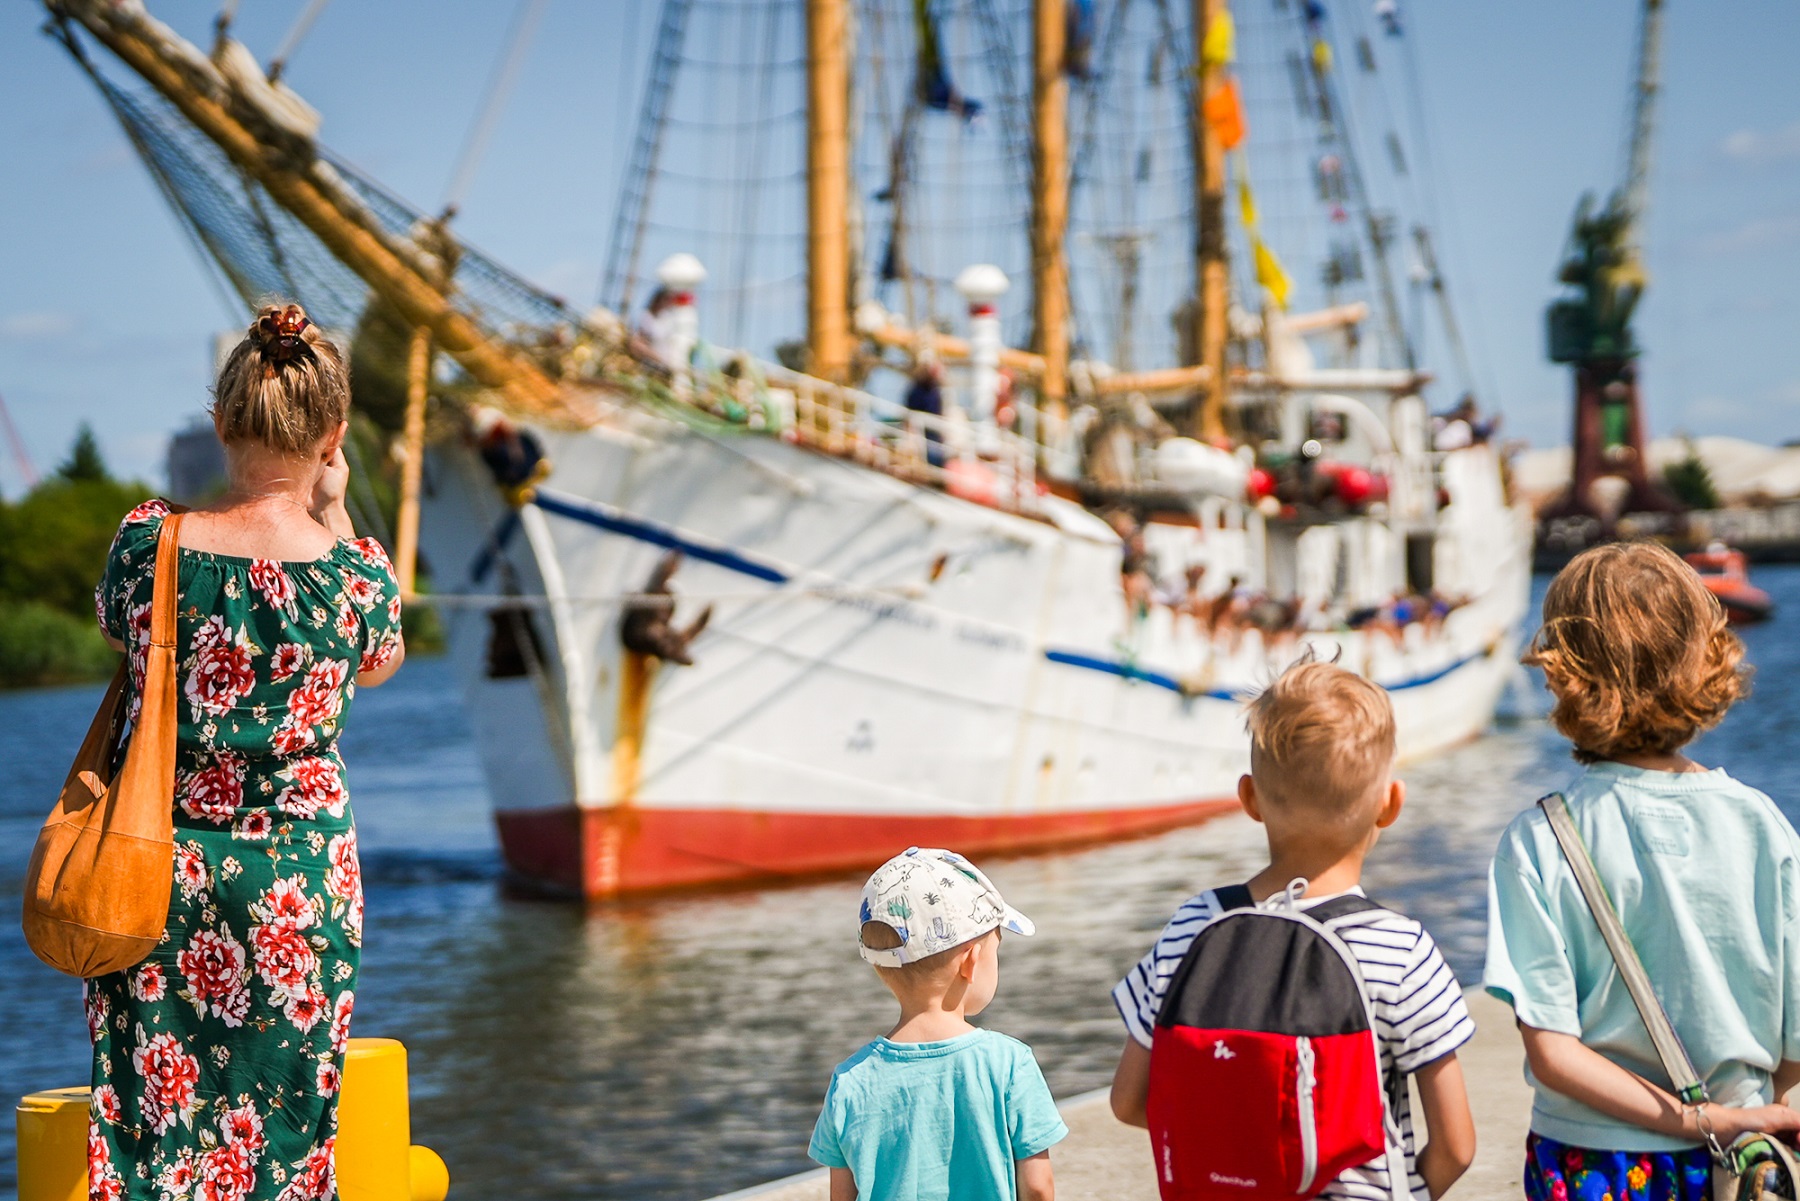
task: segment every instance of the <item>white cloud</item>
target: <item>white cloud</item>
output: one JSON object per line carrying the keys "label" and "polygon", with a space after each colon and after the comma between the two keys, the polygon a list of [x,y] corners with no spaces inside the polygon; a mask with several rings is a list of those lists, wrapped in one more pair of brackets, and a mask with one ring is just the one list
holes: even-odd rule
{"label": "white cloud", "polygon": [[1726,157],[1743,162],[1760,163],[1800,158],[1800,120],[1781,128],[1767,132],[1747,129],[1736,131],[1723,140],[1719,149]]}
{"label": "white cloud", "polygon": [[75,317],[67,313],[47,311],[14,314],[0,319],[0,340],[27,342],[52,340],[72,333],[77,325]]}
{"label": "white cloud", "polygon": [[1757,250],[1766,250],[1800,238],[1800,212],[1778,216],[1750,219],[1730,229],[1710,235],[1701,241],[1702,249],[1712,253],[1728,253]]}

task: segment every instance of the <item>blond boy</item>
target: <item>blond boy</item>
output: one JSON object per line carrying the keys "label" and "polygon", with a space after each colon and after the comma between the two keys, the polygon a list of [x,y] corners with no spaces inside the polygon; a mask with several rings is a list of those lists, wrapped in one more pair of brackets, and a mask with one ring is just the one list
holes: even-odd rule
{"label": "blond boy", "polygon": [[[1361,891],[1361,866],[1383,830],[1396,821],[1404,804],[1405,786],[1392,776],[1396,752],[1394,717],[1386,692],[1364,678],[1325,663],[1305,662],[1288,670],[1251,703],[1246,721],[1251,741],[1251,773],[1239,779],[1239,799],[1247,814],[1266,828],[1271,862],[1247,883],[1257,904],[1297,886],[1303,887],[1302,908]],[[1474,1131],[1456,1051],[1474,1032],[1458,984],[1429,936],[1417,922],[1389,910],[1376,908],[1334,927],[1357,961],[1374,1008],[1383,1073],[1403,1144],[1408,1180],[1401,1189],[1392,1189],[1384,1158],[1345,1171],[1324,1188],[1320,1196],[1365,1201],[1369,1196],[1440,1195],[1465,1171],[1474,1154]],[[1217,890],[1204,890],[1180,906],[1148,953],[1117,986],[1112,994],[1129,1033],[1111,1091],[1113,1111],[1126,1124],[1145,1126],[1153,1029],[1170,980],[1199,931],[1224,912]],[[1418,1081],[1429,1141],[1416,1152],[1407,1076]]]}
{"label": "blond boy", "polygon": [[874,872],[861,895],[859,950],[901,1006],[897,1024],[836,1068],[808,1150],[811,1157],[830,1169],[830,1201],[1014,1201],[1054,1201],[1048,1148],[1068,1134],[1028,1046],[1000,1033],[976,1028],[966,1020],[983,1010],[997,990],[1000,931],[1031,935],[1032,922],[1007,904],[988,878],[964,858],[950,851],[914,847]]}

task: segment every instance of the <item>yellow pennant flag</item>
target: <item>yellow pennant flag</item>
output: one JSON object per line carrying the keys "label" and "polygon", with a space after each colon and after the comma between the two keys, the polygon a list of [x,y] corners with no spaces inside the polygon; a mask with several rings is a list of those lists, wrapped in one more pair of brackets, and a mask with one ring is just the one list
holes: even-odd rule
{"label": "yellow pennant flag", "polygon": [[1272,250],[1258,237],[1252,237],[1252,248],[1256,278],[1268,294],[1271,303],[1279,310],[1285,310],[1292,285],[1291,280]]}
{"label": "yellow pennant flag", "polygon": [[1321,75],[1329,73],[1332,67],[1333,57],[1330,45],[1322,38],[1315,41],[1312,47],[1312,60],[1315,71]]}
{"label": "yellow pennant flag", "polygon": [[1259,225],[1259,215],[1255,200],[1246,174],[1240,167],[1240,175],[1238,183],[1238,193],[1241,221],[1246,230],[1253,230]]}
{"label": "yellow pennant flag", "polygon": [[1235,60],[1235,23],[1229,9],[1222,8],[1208,25],[1202,41],[1201,52],[1202,63],[1215,67],[1227,64]]}

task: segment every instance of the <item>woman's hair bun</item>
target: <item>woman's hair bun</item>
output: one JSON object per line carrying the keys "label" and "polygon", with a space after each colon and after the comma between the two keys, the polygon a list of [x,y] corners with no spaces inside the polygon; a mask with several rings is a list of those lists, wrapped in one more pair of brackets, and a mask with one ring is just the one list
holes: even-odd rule
{"label": "woman's hair bun", "polygon": [[259,342],[265,363],[270,369],[285,364],[301,354],[308,345],[303,333],[311,323],[302,308],[296,304],[289,304],[283,308],[266,307],[248,332]]}
{"label": "woman's hair bun", "polygon": [[350,402],[349,370],[343,354],[298,304],[279,301],[263,306],[221,370],[214,388],[213,416],[221,439],[227,443],[255,441],[285,453],[308,453],[347,416]]}

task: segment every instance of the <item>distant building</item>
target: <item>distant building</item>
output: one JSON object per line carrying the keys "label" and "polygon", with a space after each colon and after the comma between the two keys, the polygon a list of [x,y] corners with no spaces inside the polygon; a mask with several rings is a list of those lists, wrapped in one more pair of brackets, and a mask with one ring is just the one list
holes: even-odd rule
{"label": "distant building", "polygon": [[171,436],[168,446],[166,460],[170,499],[182,504],[191,504],[209,499],[224,486],[226,479],[226,464],[223,450],[210,420],[203,417],[196,419],[185,429]]}
{"label": "distant building", "polygon": [[[203,416],[195,416],[186,429],[171,436],[166,453],[166,465],[169,488],[168,498],[178,503],[191,504],[210,499],[224,487],[226,480],[226,465],[223,451],[210,420]],[[212,338],[209,380],[217,379],[230,355],[244,336],[241,330],[219,332]]]}

